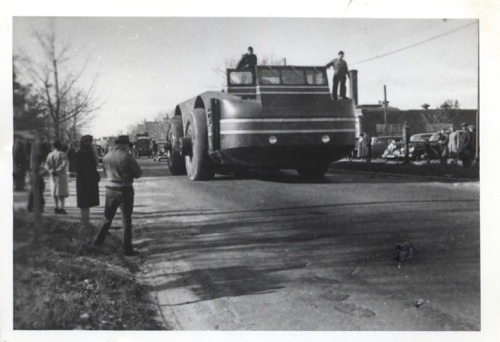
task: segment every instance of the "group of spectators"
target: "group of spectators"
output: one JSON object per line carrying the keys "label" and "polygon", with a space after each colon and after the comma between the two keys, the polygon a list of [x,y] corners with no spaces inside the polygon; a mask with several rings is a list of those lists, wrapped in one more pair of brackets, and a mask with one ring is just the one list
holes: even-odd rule
{"label": "group of spectators", "polygon": [[[35,156],[31,156],[31,148],[32,142],[26,142],[21,139],[16,139],[14,146],[14,182],[16,191],[22,191],[25,187],[25,181],[28,170],[32,170],[32,158],[37,158],[40,169],[39,191],[43,194],[45,187],[43,176],[48,176],[50,183],[50,192],[55,202],[54,214],[66,215],[65,201],[69,194],[69,188],[70,174],[76,174],[77,207],[81,209],[83,223],[88,225],[89,207],[99,206],[99,198],[98,183],[101,179],[97,170],[98,159],[96,150],[92,143],[93,139],[90,135],[85,135],[80,139],[78,151],[73,146],[69,147],[57,139],[51,145],[45,142],[40,142],[36,144]],[[30,194],[27,210],[32,213],[34,207],[33,188]],[[43,196],[40,200],[42,212],[45,204]],[[33,174],[30,174],[30,182],[33,183]]]}
{"label": "group of spectators", "polygon": [[[20,139],[15,140],[13,155],[14,159],[14,176],[15,190],[20,191],[24,190],[27,171],[35,167],[30,163],[34,158],[38,158],[37,164],[41,166],[38,175],[31,174],[30,178],[32,183],[35,176],[38,176],[40,209],[44,211],[45,202],[43,196],[45,188],[44,176],[49,177],[50,183],[50,191],[55,203],[54,213],[58,215],[66,215],[65,201],[69,196],[69,180],[70,168],[76,175],[76,204],[81,213],[81,221],[85,227],[89,227],[90,208],[100,206],[99,189],[100,175],[98,170],[99,162],[97,151],[93,143],[93,137],[88,134],[80,138],[78,151],[66,148],[60,140],[52,142],[52,152],[47,143],[37,143],[34,152],[35,156],[31,156],[31,146]],[[121,209],[124,240],[124,251],[126,255],[136,255],[132,247],[132,216],[134,200],[133,180],[142,176],[142,170],[130,152],[132,145],[128,136],[121,136],[115,141],[116,147],[109,150],[103,160],[103,170],[107,178],[104,217],[93,240],[93,245],[102,245],[118,208]],[[35,200],[34,190],[32,185],[27,210],[33,212]]]}
{"label": "group of spectators", "polygon": [[453,125],[450,127],[449,131],[442,129],[438,138],[439,158],[442,165],[448,164],[448,160],[452,159],[451,163],[458,164],[459,159],[462,163],[463,167],[468,167],[472,165],[476,155],[476,140],[474,126],[468,126],[465,122],[461,124],[462,132],[457,131]]}

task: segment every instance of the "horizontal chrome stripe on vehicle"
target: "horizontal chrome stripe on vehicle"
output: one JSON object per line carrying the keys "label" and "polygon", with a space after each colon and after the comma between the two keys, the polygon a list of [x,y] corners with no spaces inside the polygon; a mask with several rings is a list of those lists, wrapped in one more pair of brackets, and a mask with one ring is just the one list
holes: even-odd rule
{"label": "horizontal chrome stripe on vehicle", "polygon": [[239,92],[232,92],[229,94],[234,95],[247,95],[251,94],[258,95],[270,95],[268,94],[277,95],[326,95],[330,95],[330,92],[256,92],[258,93],[252,92],[243,93]]}
{"label": "horizontal chrome stripe on vehicle", "polygon": [[220,134],[224,135],[243,134],[282,134],[299,133],[303,134],[312,133],[331,133],[352,132],[356,132],[356,129],[308,129],[306,130],[221,130]]}
{"label": "horizontal chrome stripe on vehicle", "polygon": [[254,119],[224,119],[220,120],[220,124],[227,123],[238,123],[259,122],[342,122],[348,121],[352,122],[356,122],[356,118],[258,118]]}
{"label": "horizontal chrome stripe on vehicle", "polygon": [[261,85],[260,88],[267,88],[271,89],[282,88],[289,88],[294,89],[292,88],[311,89],[318,89],[316,88],[325,89],[329,89],[328,85],[297,85],[293,86],[289,85]]}
{"label": "horizontal chrome stripe on vehicle", "polygon": [[307,95],[311,94],[326,95],[330,95],[330,92],[312,92],[314,91],[306,92],[298,92],[300,91],[292,92],[280,92],[274,91],[276,92],[270,92],[266,91],[264,92],[257,92],[257,95],[277,94],[295,94],[293,95],[300,94],[307,94]]}
{"label": "horizontal chrome stripe on vehicle", "polygon": [[300,85],[296,86],[282,85],[263,85],[259,86],[232,86],[228,88],[231,89],[248,89],[267,88],[271,89],[282,88],[302,88],[300,89],[307,88],[305,89],[315,88],[328,89],[327,85]]}

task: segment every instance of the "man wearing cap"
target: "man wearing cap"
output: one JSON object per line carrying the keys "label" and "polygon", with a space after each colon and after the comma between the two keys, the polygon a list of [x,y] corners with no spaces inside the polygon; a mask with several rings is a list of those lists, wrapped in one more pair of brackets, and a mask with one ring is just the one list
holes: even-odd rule
{"label": "man wearing cap", "polygon": [[133,180],[142,176],[142,171],[137,162],[129,152],[131,144],[128,136],[119,136],[115,142],[116,147],[108,152],[104,157],[103,162],[103,169],[107,179],[104,218],[93,241],[93,245],[102,245],[107,234],[110,228],[117,209],[119,206],[122,216],[122,221],[124,245],[124,254],[130,256],[138,253],[132,248],[132,216],[134,201],[134,197]]}
{"label": "man wearing cap", "polygon": [[349,78],[348,67],[346,61],[343,59],[344,55],[344,51],[339,51],[338,58],[334,59],[326,65],[326,69],[332,66],[334,67],[333,88],[333,92],[332,96],[334,100],[337,100],[337,93],[339,82],[340,84],[340,95],[342,99],[347,99],[346,94],[346,77]]}
{"label": "man wearing cap", "polygon": [[250,47],[248,47],[248,52],[247,54],[243,54],[241,59],[238,64],[236,68],[238,70],[245,68],[254,68],[257,64],[257,56],[253,53],[253,49],[250,45]]}
{"label": "man wearing cap", "polygon": [[463,167],[469,167],[473,158],[473,147],[474,149],[473,140],[473,136],[472,132],[468,129],[467,125],[464,121],[461,126],[464,131],[460,136],[459,140],[458,149],[458,158],[462,161]]}

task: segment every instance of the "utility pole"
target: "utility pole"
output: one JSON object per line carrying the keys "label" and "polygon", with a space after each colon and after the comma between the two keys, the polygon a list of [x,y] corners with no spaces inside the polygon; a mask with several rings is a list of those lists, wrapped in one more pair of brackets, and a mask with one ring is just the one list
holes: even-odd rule
{"label": "utility pole", "polygon": [[388,103],[387,98],[386,85],[384,85],[384,135],[386,136],[388,135],[387,124],[387,111]]}
{"label": "utility pole", "polygon": [[384,135],[387,136],[388,136],[387,123],[387,109],[389,102],[387,99],[386,85],[384,85],[384,101],[379,101],[379,105],[380,104],[384,106]]}

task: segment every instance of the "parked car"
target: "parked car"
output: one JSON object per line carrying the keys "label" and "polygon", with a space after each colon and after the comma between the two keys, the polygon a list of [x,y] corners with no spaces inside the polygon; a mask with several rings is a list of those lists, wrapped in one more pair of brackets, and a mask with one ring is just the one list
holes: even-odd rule
{"label": "parked car", "polygon": [[379,136],[377,137],[372,137],[371,142],[372,147],[371,152],[371,157],[374,158],[378,158],[382,157],[385,151],[389,145],[391,141],[395,141],[396,144],[403,144],[403,138],[400,136]]}
{"label": "parked car", "polygon": [[[409,156],[410,160],[420,160],[426,158],[425,141],[428,140],[429,144],[429,159],[439,159],[440,151],[438,140],[440,132],[430,133],[417,134],[410,137],[410,143],[408,144],[408,148]],[[404,158],[406,153],[406,149],[404,145],[399,149],[398,158]],[[460,135],[464,133],[463,129],[456,131],[458,135],[458,140],[460,137]],[[455,157],[453,155],[449,157]]]}
{"label": "parked car", "polygon": [[162,160],[163,159],[168,159],[167,156],[166,149],[167,141],[158,141],[157,144],[157,151],[155,155],[153,156],[153,160],[158,162]]}

